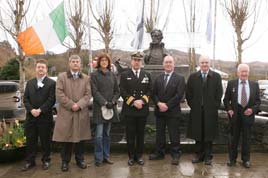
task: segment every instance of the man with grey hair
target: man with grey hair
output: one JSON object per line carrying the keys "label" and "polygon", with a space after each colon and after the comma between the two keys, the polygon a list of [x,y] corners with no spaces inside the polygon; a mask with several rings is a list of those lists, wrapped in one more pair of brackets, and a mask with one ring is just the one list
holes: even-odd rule
{"label": "man with grey hair", "polygon": [[87,166],[83,156],[83,141],[91,139],[90,122],[88,114],[88,107],[91,96],[91,93],[89,81],[89,77],[86,75],[80,72],[81,66],[81,58],[77,55],[72,55],[69,59],[69,71],[59,74],[56,84],[56,98],[59,103],[59,108],[55,125],[53,136],[53,141],[61,142],[63,146],[61,152],[62,163],[61,168],[62,171],[68,171],[69,167],[69,163],[71,159],[72,151],[73,145],[74,147],[75,157],[77,166],[81,168],[81,169],[85,169]]}
{"label": "man with grey hair", "polygon": [[200,70],[191,74],[188,79],[187,83],[186,92],[186,96],[187,102],[191,109],[188,127],[188,137],[196,140],[196,157],[192,161],[192,163],[197,163],[205,161],[205,165],[211,165],[212,161],[212,143],[215,138],[218,134],[218,109],[221,103],[221,98],[223,93],[221,76],[215,72],[210,69],[210,61],[208,56],[201,55],[199,59]]}
{"label": "man with grey hair", "polygon": [[238,79],[232,80],[228,82],[227,87],[225,94],[224,101],[225,108],[228,113],[229,119],[230,130],[231,140],[229,140],[229,162],[226,164],[229,166],[235,166],[238,153],[237,149],[239,141],[240,133],[242,133],[242,146],[241,153],[242,151],[241,157],[243,164],[244,168],[250,168],[251,165],[250,160],[250,148],[251,128],[254,122],[255,118],[255,114],[258,112],[261,101],[260,102],[259,90],[259,86],[257,82],[251,81],[248,79],[249,75],[249,66],[246,64],[239,64],[237,70]]}

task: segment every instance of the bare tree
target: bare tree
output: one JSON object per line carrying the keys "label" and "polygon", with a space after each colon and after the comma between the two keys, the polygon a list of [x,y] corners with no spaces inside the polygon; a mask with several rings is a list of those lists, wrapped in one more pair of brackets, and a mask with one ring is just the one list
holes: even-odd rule
{"label": "bare tree", "polygon": [[[3,7],[1,7],[1,11],[5,14],[1,14],[0,24],[0,28],[1,28],[10,35],[17,44],[18,48],[18,54],[17,59],[19,63],[20,69],[20,91],[23,96],[24,92],[25,74],[25,56],[23,53],[22,49],[17,41],[18,34],[21,32],[23,27],[27,26],[26,19],[26,15],[29,9],[30,3],[31,5],[31,0],[7,0],[7,6]],[[5,20],[11,21],[11,25],[7,23],[5,23]],[[3,16],[8,19],[4,20]]]}
{"label": "bare tree", "polygon": [[[183,6],[185,17],[186,29],[188,33],[191,37],[190,38],[192,39],[192,34],[193,36],[196,31],[196,7],[197,5],[196,0],[190,0],[189,9],[189,11],[187,8],[185,2],[185,0],[183,0]],[[194,72],[195,71],[196,63],[196,57],[195,48],[191,46],[190,46],[188,50],[188,56],[189,66],[189,70],[190,72]]]}
{"label": "bare tree", "polygon": [[149,17],[146,17],[145,22],[145,28],[147,33],[151,33],[153,29],[156,29],[156,25],[158,18],[159,0],[158,2],[157,0],[157,7],[155,10],[155,0],[150,0],[150,4]]}
{"label": "bare tree", "polygon": [[73,47],[68,44],[63,44],[70,49],[72,53],[79,54],[83,45],[84,45],[85,37],[85,35],[84,34],[87,27],[86,26],[84,14],[84,4],[82,0],[78,0],[74,1],[69,0],[69,10],[67,13],[67,14],[69,21],[71,30],[69,35],[74,45]]}
{"label": "bare tree", "polygon": [[113,19],[113,5],[110,0],[105,0],[105,2],[104,7],[103,7],[101,12],[98,13],[98,15],[96,15],[93,9],[92,5],[92,1],[89,1],[89,4],[93,17],[97,23],[98,27],[92,26],[93,30],[94,29],[98,32],[101,37],[103,42],[104,42],[105,48],[105,53],[111,54],[110,48],[110,44],[113,38],[114,30],[113,25],[112,27]]}
{"label": "bare tree", "polygon": [[262,1],[239,0],[224,0],[224,7],[229,17],[235,32],[236,38],[236,49],[237,61],[237,65],[242,63],[242,60],[243,46],[246,41],[250,39],[254,30],[258,15],[260,5]]}
{"label": "bare tree", "polygon": [[[170,12],[168,15],[165,20],[163,27],[156,27],[159,25],[157,24],[160,16],[159,12],[160,4],[161,1],[159,0],[150,0],[149,13],[145,19],[145,28],[147,33],[151,33],[153,29],[157,29],[156,28],[164,30],[168,22]],[[173,4],[173,0],[170,0],[169,3],[169,10],[171,9]]]}

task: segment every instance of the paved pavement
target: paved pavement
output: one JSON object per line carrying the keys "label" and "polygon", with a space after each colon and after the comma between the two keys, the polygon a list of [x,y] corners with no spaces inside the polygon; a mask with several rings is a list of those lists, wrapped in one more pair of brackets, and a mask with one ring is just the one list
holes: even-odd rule
{"label": "paved pavement", "polygon": [[268,178],[268,153],[254,153],[251,155],[252,161],[252,167],[249,169],[244,168],[239,162],[236,166],[231,168],[226,165],[227,158],[227,154],[214,154],[214,157],[212,166],[207,166],[202,163],[193,165],[191,161],[193,154],[185,154],[181,157],[179,166],[170,165],[171,158],[168,154],[164,160],[154,161],[148,161],[148,155],[144,155],[145,162],[144,166],[135,165],[130,168],[127,164],[128,155],[121,153],[116,153],[111,155],[111,159],[115,162],[112,166],[106,164],[102,167],[95,167],[92,153],[86,154],[85,158],[88,163],[88,168],[84,170],[77,167],[73,157],[70,166],[69,172],[61,172],[60,167],[60,162],[59,153],[52,153],[52,163],[50,169],[44,172],[41,167],[40,157],[38,157],[36,167],[26,172],[21,172],[20,169],[24,163],[23,161],[12,163],[0,164],[0,178],[191,178],[203,178],[201,177],[210,178]]}

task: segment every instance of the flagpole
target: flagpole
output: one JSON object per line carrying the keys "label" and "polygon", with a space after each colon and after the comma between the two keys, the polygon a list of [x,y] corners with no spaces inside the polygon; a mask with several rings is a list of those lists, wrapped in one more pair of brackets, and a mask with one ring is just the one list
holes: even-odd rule
{"label": "flagpole", "polygon": [[217,19],[216,21],[217,13],[217,0],[213,1],[215,2],[214,9],[214,23],[213,38],[213,63],[212,67],[215,68],[215,54],[216,40],[216,25]]}

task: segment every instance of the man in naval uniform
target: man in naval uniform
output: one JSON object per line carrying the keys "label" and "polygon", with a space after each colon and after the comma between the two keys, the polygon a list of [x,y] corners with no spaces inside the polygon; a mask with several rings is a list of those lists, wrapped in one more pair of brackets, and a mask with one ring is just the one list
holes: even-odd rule
{"label": "man in naval uniform", "polygon": [[124,100],[123,104],[122,113],[126,120],[126,127],[127,141],[128,153],[129,157],[128,164],[130,166],[134,165],[134,162],[137,162],[137,164],[142,165],[145,163],[142,157],[143,153],[144,145],[144,131],[147,117],[149,113],[149,97],[151,93],[152,89],[152,83],[150,74],[142,69],[141,70],[143,54],[139,52],[136,52],[131,55],[131,68],[121,74],[120,85],[120,89],[121,95]]}

